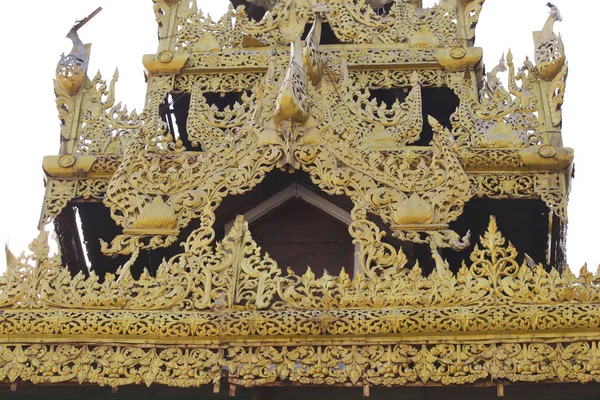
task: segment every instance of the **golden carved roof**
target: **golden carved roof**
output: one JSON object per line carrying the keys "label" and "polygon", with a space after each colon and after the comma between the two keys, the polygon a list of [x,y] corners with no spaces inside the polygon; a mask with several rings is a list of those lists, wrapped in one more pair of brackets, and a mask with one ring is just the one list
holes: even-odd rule
{"label": "golden carved roof", "polygon": [[[474,47],[474,32],[483,0],[447,0],[423,10],[418,2],[394,1],[375,8],[367,1],[271,1],[258,21],[242,5],[215,21],[204,15],[194,1],[153,0],[160,34],[157,54],[143,56],[149,80],[145,109],[138,115],[115,103],[117,72],[109,83],[99,74],[88,78],[84,53],[61,57],[54,86],[61,125],[61,154],[43,159],[48,183],[39,227],[55,220],[62,246],[60,255],[51,255],[45,229],[19,258],[7,251],[9,268],[0,281],[0,379],[48,384],[72,380],[113,386],[156,383],[178,386],[219,385],[224,374],[236,385],[255,386],[286,382],[314,385],[396,386],[416,383],[467,384],[482,380],[521,382],[544,381],[598,381],[599,277],[583,269],[577,278],[561,264],[555,270],[520,253],[497,229],[505,222],[491,217],[486,233],[474,238],[453,226],[473,199],[538,200],[544,203],[559,230],[548,235],[561,241],[574,151],[563,146],[560,129],[567,68],[562,41],[551,30],[559,15],[554,8],[543,30],[534,33],[535,57],[516,68],[510,52],[486,75],[481,68],[482,49]],[[239,216],[223,239],[216,238],[216,213],[226,198],[250,192],[277,168],[305,172],[321,194],[346,196],[351,204],[349,232],[356,249],[356,268],[336,275],[285,270],[253,240],[248,224]],[[74,262],[60,233],[65,211],[78,202],[102,203],[120,232],[95,243],[103,255],[125,259],[116,271],[89,269]],[[418,261],[410,263],[403,249],[385,240],[387,233],[402,242],[428,246],[434,269],[426,277]],[[458,101],[447,121],[425,112],[432,93],[451,93]],[[168,96],[189,96],[184,135],[169,118]],[[132,272],[153,251],[163,255],[178,245],[176,254],[162,259],[157,271]],[[461,265],[451,265],[443,257],[445,251],[462,250],[470,254]],[[376,96],[381,90],[394,92],[394,100],[386,103]],[[231,102],[224,106],[214,100],[214,95]],[[509,73],[506,88],[499,74]],[[79,24],[71,32],[76,44]]]}

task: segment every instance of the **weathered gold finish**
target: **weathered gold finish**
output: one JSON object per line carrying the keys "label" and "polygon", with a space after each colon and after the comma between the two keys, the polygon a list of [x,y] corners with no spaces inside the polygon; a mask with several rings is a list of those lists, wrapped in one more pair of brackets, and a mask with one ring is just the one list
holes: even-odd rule
{"label": "weathered gold finish", "polygon": [[[481,81],[481,49],[474,46],[474,32],[484,0],[445,0],[424,11],[418,1],[317,0],[275,0],[261,21],[254,21],[241,6],[215,21],[198,10],[196,1],[153,0],[160,38],[157,54],[143,56],[149,83],[143,112],[129,111],[116,102],[117,71],[108,84],[99,73],[91,79],[85,75],[86,58],[72,67],[64,56],[55,86],[61,129],[61,154],[44,158],[47,188],[39,227],[44,227],[75,201],[103,202],[122,233],[102,245],[103,254],[129,257],[115,274],[72,274],[51,251],[45,230],[19,258],[7,252],[9,268],[0,279],[0,380],[40,383],[87,382],[113,386],[158,383],[181,387],[218,384],[225,371],[236,384],[254,386],[290,381],[301,384],[363,386],[367,395],[371,387],[417,384],[467,384],[482,380],[599,382],[600,276],[583,268],[579,277],[534,263],[502,238],[494,217],[470,253],[469,262],[451,269],[442,252],[470,247],[469,233],[450,229],[472,198],[544,200],[551,214],[566,223],[573,150],[562,146],[561,127],[567,68],[562,42],[551,28],[561,17],[554,6],[543,30],[535,33],[535,65],[528,59],[516,69],[510,50]],[[247,193],[276,168],[305,171],[319,191],[351,199],[349,232],[357,249],[354,275],[344,269],[339,275],[287,272],[256,244],[241,216],[222,240],[215,240],[216,212],[225,197]],[[383,240],[386,233],[373,217],[379,217],[394,236],[404,242],[428,245],[434,265],[430,276],[423,276],[419,262],[409,265],[407,253]],[[457,95],[458,107],[446,121],[424,113],[427,90],[444,89]],[[189,96],[185,138],[164,120],[162,106],[168,94]],[[145,252],[163,249],[179,242],[181,253],[163,260],[154,276],[145,270],[137,280],[131,270]],[[326,23],[333,38],[342,44],[323,44]],[[372,8],[381,3],[390,9],[382,16]],[[509,73],[506,88],[500,74]]]}

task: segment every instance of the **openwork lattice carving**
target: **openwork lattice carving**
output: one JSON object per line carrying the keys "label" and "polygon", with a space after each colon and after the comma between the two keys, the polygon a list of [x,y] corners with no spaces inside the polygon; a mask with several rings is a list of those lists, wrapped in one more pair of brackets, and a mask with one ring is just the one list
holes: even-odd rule
{"label": "openwork lattice carving", "polygon": [[[226,377],[232,385],[255,386],[286,383],[356,386],[374,386],[471,384],[482,380],[600,382],[598,341],[572,332],[600,330],[600,276],[582,268],[579,277],[534,262],[503,238],[493,217],[477,245],[468,250],[470,238],[449,229],[472,197],[499,199],[541,199],[564,226],[572,151],[563,147],[560,133],[567,68],[562,41],[551,29],[560,16],[554,5],[543,31],[534,32],[535,58],[516,70],[510,52],[482,79],[481,50],[472,46],[483,0],[447,0],[422,11],[415,1],[394,1],[377,11],[372,0],[271,0],[260,21],[245,7],[232,8],[217,22],[198,9],[196,0],[153,0],[159,39],[157,54],[143,57],[149,82],[144,109],[139,115],[115,103],[116,73],[111,82],[86,76],[87,52],[75,34],[73,54],[61,59],[55,84],[61,129],[61,155],[43,160],[48,179],[40,225],[45,225],[76,201],[104,202],[122,232],[109,243],[100,243],[103,254],[128,256],[114,274],[61,266],[61,255],[52,255],[45,230],[18,258],[7,250],[8,269],[0,279],[0,381],[44,383],[75,382],[114,386],[157,383],[183,387],[218,384]],[[249,192],[275,168],[306,171],[315,187],[330,195],[345,195],[352,201],[348,230],[355,246],[354,269],[337,273],[285,270],[254,241],[247,225],[240,216],[222,239],[216,239],[216,212],[225,197]],[[428,244],[432,272],[425,277],[419,257],[384,241],[388,231],[402,242]],[[431,107],[451,94],[441,88],[450,88],[460,100],[456,112]],[[469,251],[462,265],[448,265],[441,248]],[[165,254],[156,269],[139,271],[148,255]],[[191,101],[187,111],[180,104],[164,105],[169,93]],[[322,38],[342,43],[324,45]]]}
{"label": "openwork lattice carving", "polygon": [[130,139],[134,131],[138,130],[143,122],[145,115],[140,116],[134,111],[128,114],[127,107],[122,108],[120,103],[115,105],[115,84],[118,78],[118,71],[115,72],[108,88],[100,73],[97,73],[93,80],[84,85],[84,95],[87,105],[83,115],[77,152],[81,154],[108,154],[121,153],[126,140]]}
{"label": "openwork lattice carving", "polygon": [[[309,271],[302,276],[282,275],[277,265],[256,246],[241,218],[222,242],[211,245],[214,236],[209,230],[188,240],[182,254],[163,264],[154,278],[144,273],[138,281],[131,280],[126,264],[117,278],[109,274],[102,283],[95,277],[72,276],[60,265],[58,256],[50,256],[45,232],[30,245],[31,254],[14,257],[9,252],[9,268],[0,282],[0,298],[4,322],[0,326],[0,338],[10,334],[12,343],[0,345],[0,379],[49,383],[73,380],[117,386],[135,383],[193,386],[219,382],[223,366],[240,385],[250,386],[289,381],[308,384],[403,385],[412,382],[451,384],[471,383],[483,379],[507,379],[511,381],[556,380],[596,381],[598,343],[564,336],[563,328],[600,328],[595,309],[600,300],[600,279],[583,268],[580,277],[573,276],[567,268],[563,274],[518,262],[518,251],[504,240],[493,219],[470,256],[470,262],[453,275],[441,259],[431,276],[423,278],[417,265],[408,270],[400,253],[387,252],[393,265],[384,270],[374,267],[351,279],[347,274],[317,278]],[[530,337],[560,329],[562,341],[505,343],[501,333],[484,344],[459,335],[495,332],[529,332]],[[313,338],[313,343],[277,347],[261,342],[268,338],[299,336]],[[99,334],[120,335],[125,342],[116,346],[90,343]],[[419,343],[433,333],[440,340],[440,331],[460,338],[437,344]],[[46,338],[44,344],[19,343],[18,338]],[[366,335],[361,343],[347,342],[348,333]],[[192,341],[185,349],[160,343],[177,338],[180,345]],[[80,344],[53,344],[50,338],[57,336]],[[231,336],[244,338],[243,343],[230,343]],[[412,342],[401,339],[411,332]]]}
{"label": "openwork lattice carving", "polygon": [[176,35],[176,50],[187,52],[196,52],[216,50],[232,46],[234,39],[232,17],[236,16],[231,7],[218,21],[214,22],[208,14],[206,17],[202,11],[198,9],[196,0],[184,4],[179,8],[177,17],[178,29]]}
{"label": "openwork lattice carving", "polygon": [[[533,82],[538,82],[531,74],[526,72],[534,66],[527,60],[515,77],[514,66],[510,52],[506,62],[503,57],[487,76],[484,89],[478,94],[475,83],[469,80],[465,81],[462,85],[455,89],[460,99],[460,105],[453,117],[454,132],[457,137],[458,142],[464,145],[469,144],[474,147],[495,148],[517,148],[540,145],[541,139],[538,129],[539,121],[535,114],[538,110],[538,100],[534,94]],[[504,88],[497,74],[507,70],[507,64],[509,73],[509,90]],[[522,86],[517,85],[516,80],[522,81]]]}
{"label": "openwork lattice carving", "polygon": [[470,255],[471,264],[462,266],[455,276],[447,264],[435,251],[436,268],[429,277],[422,276],[419,265],[409,266],[401,250],[395,250],[384,244],[372,248],[374,241],[368,235],[381,235],[380,231],[365,219],[364,210],[357,209],[352,230],[360,249],[362,273],[352,278],[344,271],[337,277],[326,274],[317,278],[309,269],[302,277],[290,272],[284,276],[273,260],[261,253],[242,220],[238,219],[225,239],[215,245],[213,231],[209,228],[200,228],[185,242],[183,253],[163,262],[154,278],[145,273],[138,281],[132,278],[128,269],[138,255],[134,254],[118,273],[119,279],[109,274],[102,283],[94,273],[87,279],[80,275],[74,277],[60,266],[59,258],[48,256],[47,234],[43,232],[31,247],[33,254],[13,259],[2,284],[3,306],[22,309],[41,308],[94,308],[142,310],[162,309],[167,310],[260,309],[323,309],[413,307],[427,309],[433,306],[456,307],[520,305],[555,305],[583,301],[587,304],[600,302],[600,285],[597,277],[584,268],[579,279],[566,269],[561,276],[556,270],[546,271],[541,264],[532,268],[520,263],[517,251],[511,244],[506,244],[493,218],[486,233]]}
{"label": "openwork lattice carving", "polygon": [[[317,2],[299,1],[295,2],[277,1],[261,21],[255,21],[247,16],[243,9],[238,9],[238,19],[235,25],[242,35],[252,38],[253,43],[270,46],[290,43],[294,38],[289,36],[290,20],[296,18],[301,25],[305,25],[314,18],[313,11],[318,10],[324,12],[325,18],[336,36],[342,43],[405,43],[417,47],[434,47],[451,45],[460,36],[457,22],[457,7],[446,1],[427,9],[418,10],[415,5],[407,2],[394,2],[389,12],[384,15],[378,15],[373,8],[364,1],[335,0],[327,2],[321,1]],[[469,29],[473,29],[477,21],[480,9],[471,6],[465,22],[469,24]],[[291,9],[295,11],[296,17],[292,15]]]}

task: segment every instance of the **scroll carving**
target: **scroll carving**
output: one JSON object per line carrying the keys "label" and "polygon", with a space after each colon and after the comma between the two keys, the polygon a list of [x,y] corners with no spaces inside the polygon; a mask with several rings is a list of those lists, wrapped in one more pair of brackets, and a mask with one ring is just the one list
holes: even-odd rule
{"label": "scroll carving", "polygon": [[[528,59],[516,75],[511,53],[509,51],[507,61],[503,57],[487,76],[484,88],[479,96],[476,91],[474,82],[467,80],[455,90],[461,101],[458,109],[452,117],[454,133],[457,137],[457,141],[462,145],[469,144],[474,147],[499,148],[516,148],[539,145],[541,141],[541,135],[539,131],[539,121],[535,114],[538,110],[538,100],[533,91],[532,81],[533,77],[531,70],[532,66]],[[509,89],[505,89],[497,74],[506,71],[508,66],[509,74]],[[516,83],[519,79],[522,83],[521,87]]]}
{"label": "scroll carving", "polygon": [[482,8],[484,0],[473,0],[468,3],[464,10],[464,23],[466,31],[466,40],[473,40],[475,36],[475,29],[477,25]]}
{"label": "scroll carving", "polygon": [[[81,41],[75,43],[73,57],[63,57],[55,85],[65,158],[51,158],[41,225],[47,224],[74,200],[102,201],[123,231],[100,249],[108,256],[127,255],[115,273],[98,274],[95,270],[73,275],[51,251],[48,233],[42,230],[28,252],[17,256],[7,251],[8,269],[0,279],[0,381],[42,383],[85,382],[103,385],[154,384],[188,387],[220,383],[224,377],[233,385],[254,386],[290,383],[351,386],[456,385],[493,380],[598,382],[598,343],[590,337],[569,335],[568,329],[595,332],[599,329],[600,275],[583,268],[578,276],[535,263],[503,237],[494,217],[471,249],[469,233],[449,229],[472,197],[524,199],[541,199],[566,224],[569,152],[560,143],[561,110],[567,73],[562,41],[551,29],[560,16],[555,6],[543,30],[535,33],[535,64],[528,60],[516,68],[510,52],[483,79],[471,47],[483,0],[449,0],[422,11],[418,1],[385,1],[385,10],[376,10],[374,0],[273,0],[261,20],[252,19],[245,7],[231,8],[218,22],[198,9],[197,1],[153,0],[160,44],[154,67],[181,55],[178,70],[151,69],[143,113],[130,112],[115,101],[116,74],[109,83],[99,75],[87,79]],[[356,250],[354,269],[317,275],[313,270],[286,270],[259,247],[241,216],[224,236],[217,238],[216,211],[225,197],[249,192],[275,168],[306,171],[314,185],[329,195],[346,195],[351,201],[349,232]],[[170,131],[164,107],[168,94],[190,95],[190,110],[177,109],[177,118],[187,111],[187,138]],[[447,113],[437,120],[427,115],[432,93],[451,96],[442,88],[451,88],[461,101],[447,128]],[[387,231],[402,242],[427,244],[431,255],[428,276],[409,252],[386,241]],[[131,272],[145,263],[145,252],[169,247],[155,272]],[[443,257],[449,249],[466,251],[463,264],[451,266]],[[111,346],[96,343],[102,336],[119,338]],[[90,154],[84,171],[74,164]],[[373,217],[379,217],[390,229],[380,227]],[[322,37],[343,44],[321,44]]]}
{"label": "scroll carving", "polygon": [[[365,0],[355,1],[342,0],[333,2],[295,2],[297,19],[303,26],[314,18],[314,12],[325,12],[327,20],[337,38],[344,43],[407,43],[416,47],[435,47],[447,45],[458,38],[458,31],[456,22],[457,16],[456,8],[445,2],[427,9],[419,10],[411,3],[394,3],[387,15],[378,15]],[[291,40],[289,34],[290,2],[277,1],[261,21],[255,21],[246,16],[243,9],[238,11],[239,19],[236,24],[244,35],[253,39],[253,43],[269,46],[289,43]]]}
{"label": "scroll carving", "polygon": [[195,347],[182,349],[177,347],[122,346],[46,344],[5,346],[0,347],[0,356],[3,361],[0,377],[10,381],[23,380],[38,384],[44,384],[74,381],[115,387],[134,384],[160,384],[178,387],[195,387],[207,384],[218,384],[222,373],[222,365],[226,366],[229,378],[238,385],[250,387],[288,381],[311,385],[382,386],[404,386],[411,383],[433,383],[452,385],[472,383],[482,379],[507,380],[512,382],[555,381],[599,382],[595,368],[599,345],[595,340],[552,343],[478,343],[417,345],[413,344],[377,344],[364,346],[351,344],[288,346],[234,346],[225,350]]}
{"label": "scroll carving", "polygon": [[362,205],[353,211],[352,235],[360,248],[361,272],[352,278],[344,271],[338,277],[327,274],[317,278],[309,269],[303,276],[290,272],[283,274],[271,258],[263,254],[248,232],[246,224],[239,218],[222,242],[213,244],[214,234],[207,220],[184,243],[184,252],[161,264],[155,277],[144,273],[138,281],[132,278],[128,269],[137,257],[137,253],[118,271],[119,278],[108,274],[102,282],[93,272],[87,279],[80,275],[72,277],[56,256],[50,256],[45,231],[31,246],[32,254],[13,257],[7,273],[0,284],[4,307],[23,309],[86,309],[175,310],[283,310],[299,310],[410,307],[426,310],[430,307],[445,306],[460,307],[537,305],[568,306],[571,302],[581,300],[588,304],[600,303],[600,287],[597,277],[583,268],[579,279],[566,269],[561,276],[556,270],[546,271],[542,265],[529,266],[520,260],[516,249],[502,237],[493,218],[487,230],[470,254],[471,264],[463,264],[456,274],[450,272],[449,265],[434,251],[437,266],[429,277],[423,276],[418,265],[409,266],[402,251],[381,243],[382,232],[365,218],[366,206]]}
{"label": "scroll carving", "polygon": [[82,154],[111,154],[120,153],[124,147],[124,141],[130,139],[134,131],[139,129],[146,115],[138,116],[134,109],[130,115],[126,107],[122,108],[120,103],[115,105],[115,84],[118,78],[118,71],[115,71],[111,83],[107,86],[100,73],[97,73],[93,80],[84,86],[84,100],[85,110],[83,116],[77,153]]}
{"label": "scroll carving", "polygon": [[200,52],[218,50],[232,46],[233,42],[233,24],[232,19],[236,15],[231,6],[228,11],[217,21],[213,21],[210,15],[205,16],[202,11],[198,9],[196,0],[183,3],[179,8],[177,17],[178,23],[178,27],[176,35],[176,50],[183,52]]}
{"label": "scroll carving", "polygon": [[564,99],[568,69],[567,64],[564,64],[561,70],[553,80],[548,91],[548,102],[550,109],[552,126],[560,128],[562,124],[562,106]]}

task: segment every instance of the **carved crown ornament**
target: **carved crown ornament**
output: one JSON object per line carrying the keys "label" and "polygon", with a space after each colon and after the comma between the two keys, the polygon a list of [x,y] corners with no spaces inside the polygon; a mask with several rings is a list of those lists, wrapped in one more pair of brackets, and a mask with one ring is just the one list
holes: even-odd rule
{"label": "carved crown ornament", "polygon": [[[264,2],[262,17],[240,5],[215,21],[198,9],[196,1],[153,0],[160,35],[157,54],[143,57],[149,83],[143,112],[130,112],[115,101],[118,72],[109,83],[99,74],[90,79],[77,36],[73,56],[60,58],[55,89],[61,127],[61,154],[44,159],[47,182],[40,228],[75,204],[90,202],[106,207],[120,232],[99,244],[102,254],[125,259],[117,272],[102,274],[90,269],[73,275],[61,254],[50,255],[49,235],[43,228],[26,253],[16,257],[7,250],[8,269],[0,279],[0,380],[51,383],[75,381],[114,386],[157,383],[184,387],[214,384],[216,389],[225,375],[234,384],[254,386],[284,383],[352,386],[426,384],[466,384],[484,380],[524,382],[561,381],[598,382],[600,277],[583,268],[579,276],[534,262],[504,239],[493,216],[485,233],[471,243],[468,230],[452,229],[473,199],[542,200],[559,229],[564,229],[573,151],[562,146],[561,115],[567,72],[562,41],[551,29],[560,16],[554,6],[543,30],[534,33],[535,55],[516,68],[510,51],[486,74],[481,67],[481,50],[472,46],[483,0],[445,0],[425,10],[415,1],[336,0],[330,1],[282,0]],[[355,246],[355,269],[337,274],[292,271],[261,250],[241,216],[217,239],[216,216],[225,198],[250,192],[276,169],[306,172],[317,191],[350,198],[349,233]],[[409,261],[409,253],[385,240],[387,233],[410,245],[424,244],[434,268],[427,277],[418,261]],[[134,266],[145,262],[144,254],[180,245],[175,255],[163,258],[156,272],[131,273]],[[456,96],[456,106],[445,116],[432,111],[432,99],[451,99]],[[452,249],[468,255],[462,265],[452,265],[441,256]],[[167,115],[178,100],[190,104],[174,123]]]}

